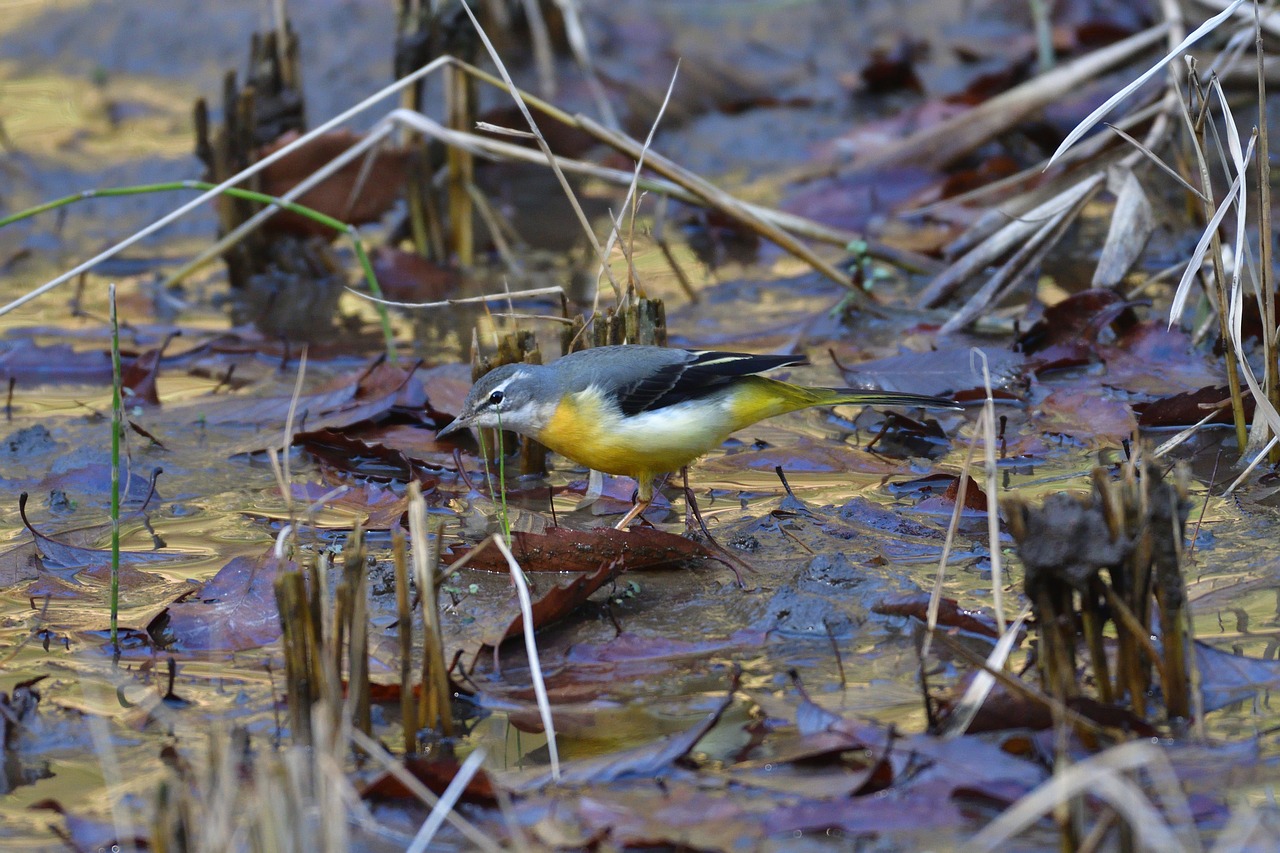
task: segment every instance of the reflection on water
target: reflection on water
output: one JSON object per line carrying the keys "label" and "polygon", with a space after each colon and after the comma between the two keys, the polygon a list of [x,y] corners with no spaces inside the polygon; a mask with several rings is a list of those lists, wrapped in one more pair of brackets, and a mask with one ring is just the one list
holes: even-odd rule
{"label": "reflection on water", "polygon": [[[917,625],[868,612],[872,593],[931,584],[948,518],[915,511],[915,497],[894,494],[888,484],[961,468],[974,420],[964,413],[943,418],[953,445],[938,461],[873,457],[864,450],[882,420],[843,410],[806,412],[752,427],[692,471],[692,484],[712,532],[764,566],[741,591],[725,569],[637,574],[578,624],[544,633],[563,758],[598,755],[686,729],[721,700],[733,667],[741,667],[742,689],[722,725],[700,744],[709,761],[726,760],[743,746],[745,725],[776,710],[794,668],[820,704],[843,715],[868,715],[910,731],[924,727],[917,679]],[[134,17],[107,17],[105,3],[8,2],[0,19],[0,114],[5,134],[5,210],[88,188],[193,175],[188,108],[194,96],[216,93],[221,69],[236,64],[261,3],[210,4],[121,2]],[[113,670],[102,632],[58,629],[28,593],[27,564],[0,560],[0,690],[41,674],[43,730],[25,748],[26,783],[0,800],[4,840],[47,843],[47,816],[25,808],[47,797],[101,816],[123,794],[149,798],[159,778],[157,755],[167,744],[200,745],[213,725],[240,725],[265,747],[279,737],[280,655],[276,646],[239,653],[179,654],[178,692],[190,705],[178,713],[161,708],[166,655],[131,634],[120,670]],[[128,465],[135,476],[164,467],[149,523],[173,552],[201,555],[196,561],[149,569],[160,584],[207,581],[233,555],[262,553],[280,525],[244,513],[271,503],[276,478],[262,459],[226,458],[249,430],[236,424],[202,422],[190,407],[219,393],[231,360],[250,394],[289,396],[298,361],[242,355],[162,370],[160,409],[130,408],[130,417],[160,442],[131,433]],[[649,294],[667,298],[673,344],[766,351],[807,348],[816,364],[790,374],[798,382],[842,384],[825,351],[832,344],[862,359],[895,354],[908,335],[901,323],[864,320],[853,335],[832,314],[844,293],[767,250],[758,267],[706,270],[683,245],[676,255],[697,282],[702,301],[688,305],[665,259],[644,234],[651,222],[641,215],[633,263]],[[32,523],[53,534],[104,520],[108,501],[99,473],[108,459],[110,394],[104,384],[45,384],[19,374],[0,438],[0,539],[5,550],[29,539],[16,511],[16,493],[30,490]],[[1220,434],[1210,433],[1191,451],[1200,483],[1191,517],[1197,532],[1190,587],[1198,635],[1255,657],[1275,657],[1278,642],[1273,510],[1206,496]],[[207,246],[213,226],[207,214],[183,222],[108,269],[86,278],[74,318],[68,309],[76,284],[10,316],[0,350],[26,339],[103,353],[107,278],[121,284],[126,350],[155,347],[170,329],[154,316],[154,259],[183,261]],[[185,200],[183,195],[92,202],[0,232],[0,299],[23,293]],[[545,740],[532,723],[522,651],[504,652],[501,676],[463,640],[506,581],[467,576],[445,612],[447,642],[464,651],[486,698],[467,745],[486,744],[499,766],[518,768],[543,762]],[[300,28],[315,33],[317,116],[353,102],[383,70],[389,3],[299,3]],[[695,23],[760,54],[760,14],[794,18],[789,25],[812,33],[845,4],[804,0],[696,3],[649,4]],[[1035,500],[1062,489],[1086,491],[1092,466],[1118,458],[1114,446],[1055,437],[1019,463],[1002,468],[1000,491]],[[974,606],[990,605],[990,564],[983,523],[962,527],[945,585],[946,594]],[[219,271],[210,268],[185,283],[179,347],[194,348],[225,328]],[[375,681],[395,677],[393,604],[375,584],[373,608]],[[924,532],[896,536],[842,519],[838,509],[856,498],[894,510]],[[1214,714],[1211,732],[1235,738],[1275,724],[1274,711],[1262,700]],[[723,172],[731,123],[689,123],[663,139],[673,154],[709,136]],[[948,17],[934,4],[866,3],[869,29],[929,8],[935,28]],[[48,429],[50,446],[27,456],[8,447],[8,437],[37,423]],[[363,362],[349,358],[309,366],[309,389]],[[156,31],[191,23],[184,60]],[[86,730],[85,715],[110,722],[110,758]],[[776,463],[812,517],[784,507]],[[299,454],[291,460],[296,481],[320,482],[321,470]],[[383,27],[321,26],[340,12],[375,20]],[[135,41],[145,69],[107,62]],[[821,578],[805,574],[819,555],[846,561]],[[460,335],[428,356],[454,360],[469,338]],[[558,487],[583,475],[562,460],[549,482]],[[135,525],[124,547],[149,548],[150,533]],[[817,106],[813,122],[844,122],[842,112]],[[396,710],[384,709],[385,738],[394,740]],[[682,501],[674,490],[670,529],[679,530]],[[793,615],[819,605],[829,624]],[[577,498],[561,494],[556,514],[571,514]],[[212,40],[203,59],[190,58],[205,36]],[[788,610],[787,631],[777,631],[780,609]],[[120,42],[129,20],[143,28]]]}

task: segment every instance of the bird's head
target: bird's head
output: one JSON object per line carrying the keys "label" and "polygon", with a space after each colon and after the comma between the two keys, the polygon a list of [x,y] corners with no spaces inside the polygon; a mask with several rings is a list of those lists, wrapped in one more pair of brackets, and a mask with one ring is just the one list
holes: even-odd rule
{"label": "bird's head", "polygon": [[548,367],[539,365],[509,364],[496,368],[483,376],[473,385],[456,419],[439,431],[436,437],[442,437],[463,428],[499,428],[534,436],[547,424],[559,402],[554,379]]}

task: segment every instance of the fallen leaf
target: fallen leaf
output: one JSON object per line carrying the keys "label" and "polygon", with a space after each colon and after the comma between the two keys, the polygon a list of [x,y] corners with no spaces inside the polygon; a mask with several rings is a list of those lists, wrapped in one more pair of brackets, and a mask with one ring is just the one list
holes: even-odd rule
{"label": "fallen leaf", "polygon": [[1234,702],[1249,700],[1260,692],[1280,689],[1280,661],[1251,658],[1231,653],[1197,640],[1195,644],[1196,665],[1201,677],[1201,688],[1205,712],[1224,707]]}
{"label": "fallen leaf", "polygon": [[[1000,634],[993,619],[980,611],[962,608],[955,599],[944,597],[939,602],[937,625],[944,628],[954,628],[996,640]],[[926,624],[930,598],[926,592],[900,595],[886,596],[872,606],[872,611],[880,614],[912,617]]]}
{"label": "fallen leaf", "polygon": [[[603,563],[619,561],[621,570],[634,571],[647,569],[674,568],[713,556],[706,548],[692,540],[653,528],[640,528],[624,531],[607,528],[597,528],[583,531],[551,526],[544,534],[513,531],[511,551],[525,572],[595,572]],[[485,548],[466,564],[471,568],[502,572],[508,571],[507,562],[495,548]],[[471,552],[467,550],[442,555],[442,562],[449,565]]]}
{"label": "fallen leaf", "polygon": [[[1142,427],[1187,427],[1199,422],[1212,412],[1217,413],[1208,423],[1221,424],[1231,424],[1233,420],[1229,389],[1224,386],[1210,386],[1193,391],[1184,392],[1150,402],[1135,404],[1134,409],[1139,413],[1138,424]],[[1254,408],[1252,395],[1246,394],[1244,400],[1246,419],[1252,420]]]}
{"label": "fallen leaf", "polygon": [[1095,390],[1056,390],[1040,403],[1044,431],[1064,434],[1090,442],[1108,439],[1122,440],[1130,437],[1137,430],[1137,421],[1128,403],[1107,397]]}
{"label": "fallen leaf", "polygon": [[[65,542],[40,532],[33,527],[26,516],[27,492],[22,492],[19,497],[19,512],[24,524],[35,538],[37,548],[46,565],[68,568],[109,566],[112,559],[110,548],[91,548]],[[122,550],[119,555],[120,565],[172,563],[193,556],[188,554],[154,551],[134,551]],[[110,530],[108,525],[96,529]]]}
{"label": "fallen leaf", "polygon": [[[45,627],[73,631],[107,631],[110,627],[111,570],[108,564],[100,562],[72,574],[45,572],[23,592]],[[142,630],[170,604],[191,591],[193,585],[186,580],[175,581],[157,573],[143,571],[131,565],[122,564],[118,572],[119,592],[118,627]]]}
{"label": "fallen leaf", "polygon": [[1105,327],[1114,326],[1119,332],[1136,324],[1137,318],[1130,303],[1113,291],[1105,289],[1092,289],[1075,294],[1045,309],[1042,318],[1018,338],[1021,351],[1028,354],[1039,352],[1054,344],[1096,341],[1099,334]]}
{"label": "fallen leaf", "polygon": [[122,395],[126,407],[139,403],[154,406],[160,405],[157,387],[157,379],[163,347],[155,349],[150,349],[134,358],[122,367],[121,380]]}
{"label": "fallen leaf", "polygon": [[152,637],[169,639],[178,651],[238,651],[262,647],[274,641],[282,634],[273,583],[281,569],[273,548],[258,557],[237,556],[225,565],[199,590],[172,604],[146,626]]}
{"label": "fallen leaf", "polygon": [[[689,729],[634,748],[595,757],[567,762],[561,765],[558,785],[605,785],[630,776],[647,779],[658,775],[691,752],[700,740],[709,733],[732,703],[737,683],[735,677],[734,686],[719,704],[697,724]],[[503,787],[517,791],[536,790],[554,781],[548,768],[540,768],[535,771],[521,774],[505,774],[502,778]]]}
{"label": "fallen leaf", "polygon": [[[298,198],[297,203],[352,225],[374,222],[389,210],[404,184],[409,152],[385,146],[346,165]],[[320,135],[265,168],[260,175],[262,192],[280,197],[361,140],[364,136],[343,128]],[[269,219],[264,227],[269,231],[334,238],[336,234],[333,229],[288,211],[281,211]],[[260,160],[297,139],[299,134],[292,130],[257,152]]]}
{"label": "fallen leaf", "polygon": [[0,342],[0,380],[13,380],[20,386],[66,382],[79,384],[90,383],[111,383],[113,374],[110,354],[102,350],[78,351],[66,344],[41,345],[29,339]]}
{"label": "fallen leaf", "polygon": [[[439,797],[457,775],[460,765],[454,758],[431,758],[420,756],[406,756],[401,763],[402,769]],[[394,800],[411,800],[417,803],[417,795],[408,789],[395,775],[388,771],[376,777],[363,786],[358,793],[361,799],[379,802]],[[493,806],[497,802],[492,781],[484,769],[479,769],[465,787],[460,798],[461,802],[484,806]]]}
{"label": "fallen leaf", "polygon": [[[540,629],[568,615],[584,603],[596,591],[620,574],[623,569],[623,561],[619,559],[601,563],[595,572],[577,576],[566,583],[553,586],[544,594],[532,603],[532,617],[535,629]],[[482,640],[484,646],[497,647],[504,641],[521,633],[524,625],[524,615],[517,610],[515,616],[506,626],[487,633]]]}

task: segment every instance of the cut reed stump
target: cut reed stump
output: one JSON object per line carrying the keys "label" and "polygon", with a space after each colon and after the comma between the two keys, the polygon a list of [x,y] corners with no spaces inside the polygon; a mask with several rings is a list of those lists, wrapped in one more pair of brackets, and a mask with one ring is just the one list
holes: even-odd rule
{"label": "cut reed stump", "polygon": [[[1036,662],[1044,691],[1063,703],[1081,697],[1127,706],[1136,716],[1181,730],[1191,716],[1188,646],[1190,642],[1185,583],[1179,563],[1189,506],[1189,475],[1183,466],[1174,467],[1170,476],[1151,462],[1125,465],[1115,480],[1106,469],[1094,469],[1090,495],[1053,494],[1038,508],[1016,498],[1003,502],[1009,526],[1025,569],[1025,592],[1032,606],[1037,641]],[[1163,698],[1163,714],[1149,706]],[[1115,640],[1107,640],[1108,625]]]}

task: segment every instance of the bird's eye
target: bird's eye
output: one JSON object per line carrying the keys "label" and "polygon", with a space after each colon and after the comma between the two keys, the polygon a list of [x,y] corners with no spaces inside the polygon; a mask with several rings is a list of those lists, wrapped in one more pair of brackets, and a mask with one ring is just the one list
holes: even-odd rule
{"label": "bird's eye", "polygon": [[494,391],[489,396],[488,400],[491,405],[498,405],[503,401],[504,395],[502,391]]}

